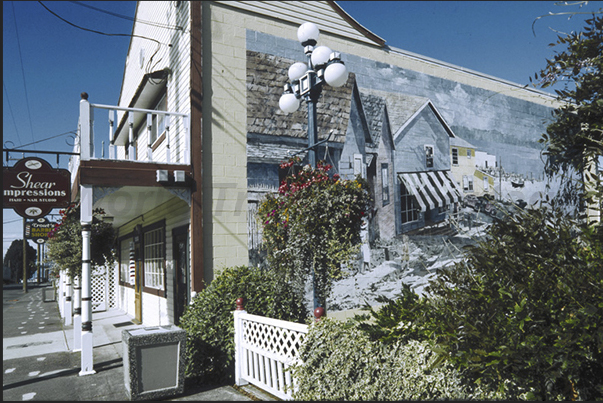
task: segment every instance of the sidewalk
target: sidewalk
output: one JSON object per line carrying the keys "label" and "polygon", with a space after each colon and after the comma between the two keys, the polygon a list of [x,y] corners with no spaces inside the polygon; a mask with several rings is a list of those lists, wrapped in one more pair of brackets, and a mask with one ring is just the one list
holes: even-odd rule
{"label": "sidewalk", "polygon": [[[121,401],[128,400],[126,392],[123,369],[123,360],[122,331],[144,327],[132,323],[132,317],[119,310],[93,313],[93,354],[95,375],[79,376],[80,366],[80,352],[72,352],[74,332],[73,326],[65,326],[59,314],[57,302],[43,302],[43,287],[31,288],[27,293],[4,290],[3,371],[3,401],[44,400],[79,401],[89,400],[112,401]],[[251,388],[237,389],[233,386],[201,387],[185,387],[184,394],[169,400],[226,401],[276,400],[267,396],[257,395]],[[10,333],[10,326],[20,323],[21,334]],[[25,324],[29,320],[36,325]],[[21,318],[25,321],[17,323]]]}

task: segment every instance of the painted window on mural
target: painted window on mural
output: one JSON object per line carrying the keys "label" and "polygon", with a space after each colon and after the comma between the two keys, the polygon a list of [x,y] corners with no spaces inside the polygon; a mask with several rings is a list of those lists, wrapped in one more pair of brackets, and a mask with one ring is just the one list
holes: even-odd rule
{"label": "painted window on mural", "polygon": [[383,206],[387,205],[390,201],[389,194],[389,171],[388,164],[384,162],[381,166],[382,186],[382,198]]}
{"label": "painted window on mural", "polygon": [[471,159],[472,153],[471,149],[467,149],[467,158],[470,159]]}
{"label": "painted window on mural", "polygon": [[463,178],[463,189],[465,192],[469,192],[474,190],[473,185],[473,176],[471,175],[464,175]]}
{"label": "painted window on mural", "polygon": [[454,165],[458,165],[458,149],[456,148],[452,148],[452,164]]}
{"label": "painted window on mural", "polygon": [[484,191],[488,191],[489,189],[489,181],[487,177],[484,177],[483,179],[483,183]]}
{"label": "painted window on mural", "polygon": [[164,290],[164,278],[165,242],[164,227],[154,229],[144,232],[144,286],[160,290]]}
{"label": "painted window on mural", "polygon": [[418,212],[417,203],[414,197],[408,190],[403,182],[400,183],[401,205],[401,211],[402,223],[412,222],[418,220]]}
{"label": "painted window on mural", "polygon": [[434,150],[433,146],[429,145],[425,145],[425,158],[426,168],[433,168],[434,164]]}

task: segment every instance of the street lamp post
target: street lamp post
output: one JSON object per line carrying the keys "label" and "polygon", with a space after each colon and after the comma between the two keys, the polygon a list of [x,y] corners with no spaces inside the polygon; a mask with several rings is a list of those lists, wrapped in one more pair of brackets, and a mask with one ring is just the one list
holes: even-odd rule
{"label": "street lamp post", "polygon": [[279,108],[286,113],[293,113],[299,108],[302,97],[306,102],[308,109],[308,162],[312,167],[316,167],[316,146],[318,142],[316,105],[321,94],[322,88],[325,83],[333,87],[340,87],[347,82],[348,74],[345,66],[341,59],[340,53],[331,51],[327,46],[316,46],[319,35],[319,29],[314,23],[306,22],[299,27],[297,32],[298,40],[304,48],[304,52],[307,57],[307,63],[296,62],[288,68],[288,75],[290,82],[285,85],[284,92],[279,101]]}
{"label": "street lamp post", "polygon": [[[325,83],[333,87],[341,87],[347,82],[348,74],[347,70],[341,59],[340,53],[334,52],[326,46],[316,46],[320,32],[316,25],[307,21],[299,27],[297,32],[298,40],[304,48],[304,52],[307,58],[307,63],[296,62],[288,68],[289,83],[284,86],[284,92],[279,101],[279,108],[286,113],[293,113],[299,108],[302,98],[306,101],[308,109],[308,161],[311,168],[316,168],[316,150],[318,143],[317,112],[317,103]],[[313,301],[314,311],[322,309],[317,291],[315,268],[313,265],[312,269]]]}

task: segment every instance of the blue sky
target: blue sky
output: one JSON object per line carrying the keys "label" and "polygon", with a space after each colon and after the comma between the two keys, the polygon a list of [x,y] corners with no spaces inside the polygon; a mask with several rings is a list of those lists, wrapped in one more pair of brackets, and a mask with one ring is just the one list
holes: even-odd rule
{"label": "blue sky", "polygon": [[[72,140],[67,133],[77,129],[78,107],[81,91],[89,92],[91,102],[114,105],[118,100],[128,46],[131,33],[136,1],[96,1],[74,2],[52,1],[3,1],[3,147],[33,150],[71,151]],[[339,1],[340,6],[361,24],[386,40],[388,45],[524,85],[529,83],[529,77],[544,67],[547,59],[553,56],[553,50],[547,46],[556,40],[557,33],[581,30],[588,15],[553,15],[537,19],[550,13],[591,12],[603,8],[603,1],[590,2],[582,7],[575,5],[560,5],[552,1],[469,1]],[[12,210],[3,209],[3,255],[13,240],[22,238],[22,220]],[[55,156],[37,155],[47,160],[56,166]],[[66,169],[68,158],[62,155],[59,166]],[[3,165],[8,164],[3,153]],[[90,6],[104,11],[93,10]]]}

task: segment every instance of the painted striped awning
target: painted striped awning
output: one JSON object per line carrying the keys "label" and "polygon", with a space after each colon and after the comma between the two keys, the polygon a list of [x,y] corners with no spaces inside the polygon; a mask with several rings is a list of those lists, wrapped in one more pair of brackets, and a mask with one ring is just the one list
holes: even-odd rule
{"label": "painted striped awning", "polygon": [[428,172],[398,173],[398,178],[414,196],[421,208],[421,211],[431,210],[437,207],[442,207],[462,200],[461,190],[454,180],[450,177],[448,171],[432,171]]}

